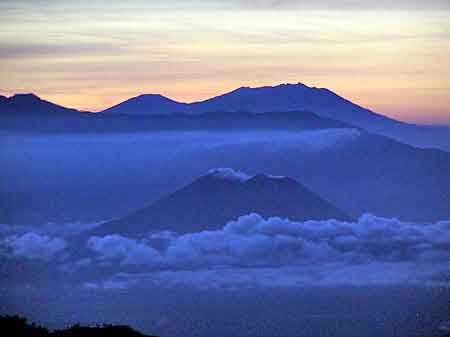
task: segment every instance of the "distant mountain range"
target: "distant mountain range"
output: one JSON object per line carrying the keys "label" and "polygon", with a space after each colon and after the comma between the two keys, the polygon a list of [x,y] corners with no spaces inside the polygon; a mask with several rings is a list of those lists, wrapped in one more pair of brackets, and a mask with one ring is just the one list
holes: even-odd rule
{"label": "distant mountain range", "polygon": [[[284,113],[295,111],[300,112],[308,111],[316,114],[320,117],[334,120],[360,127],[370,132],[381,134],[418,147],[435,147],[450,151],[450,128],[423,126],[400,122],[381,115],[357,105],[327,89],[312,87],[300,83],[255,88],[243,87],[222,95],[204,101],[187,104],[175,101],[157,94],[147,94],[132,98],[96,114],[96,117],[105,116],[152,117],[159,116],[200,115],[204,117],[212,113],[220,112],[224,113],[241,112],[256,114],[271,112]],[[6,99],[0,99],[0,117],[6,113],[21,114],[26,112],[27,116],[38,113],[45,113],[49,116],[61,116],[63,112],[80,112],[74,109],[68,109],[40,99],[36,96],[31,94],[19,94]],[[135,122],[136,128],[142,128],[141,122]]]}
{"label": "distant mountain range", "polygon": [[328,89],[311,87],[300,84],[284,84],[276,86],[269,86],[256,88],[242,87],[225,94],[203,101],[188,104],[174,101],[160,95],[143,95],[132,98],[103,111],[105,113],[146,115],[151,114],[173,114],[177,113],[198,114],[212,112],[237,112],[242,111],[256,113],[275,111],[313,111],[325,117],[343,120],[358,125],[357,121],[365,122],[367,118],[387,118],[360,107],[334,93]]}
{"label": "distant mountain range", "polygon": [[295,180],[287,177],[279,177],[262,174],[251,176],[229,169],[214,169],[207,174],[197,179],[188,185],[146,207],[123,218],[106,223],[93,231],[90,235],[103,235],[115,233],[126,234],[140,234],[155,230],[167,230],[181,233],[215,229],[223,227],[227,222],[240,216],[255,212],[265,217],[276,216],[300,221],[330,219],[351,220],[351,218]]}
{"label": "distant mountain range", "polygon": [[203,101],[189,104],[173,101],[159,95],[144,95],[133,98],[108,109],[102,112],[127,115],[158,114],[174,114],[178,113],[195,114],[203,114],[220,111],[225,112],[236,112],[243,111],[255,113],[296,111],[311,111],[324,118],[329,118],[351,124],[371,132],[387,136],[412,145],[422,147],[436,147],[446,150],[450,150],[450,128],[422,126],[405,123],[383,116],[353,103],[326,88],[310,87],[298,82],[298,84],[284,84],[276,86],[268,86],[256,88],[242,87],[228,93]]}

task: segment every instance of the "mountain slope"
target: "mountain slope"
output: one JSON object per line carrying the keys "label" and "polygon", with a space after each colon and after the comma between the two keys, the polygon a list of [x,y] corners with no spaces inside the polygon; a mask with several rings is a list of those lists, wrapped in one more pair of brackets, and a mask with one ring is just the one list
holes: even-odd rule
{"label": "mountain slope", "polygon": [[[380,134],[417,147],[426,148],[438,148],[450,152],[450,127],[426,126],[405,123],[388,118],[357,105],[327,89],[310,87],[300,83],[255,88],[243,87],[222,95],[204,101],[192,103],[180,103],[160,95],[140,95],[103,111],[99,114],[88,114],[92,125],[82,122],[78,124],[73,121],[62,126],[49,120],[56,116],[80,116],[75,109],[70,109],[45,101],[32,94],[20,94],[7,98],[0,96],[0,118],[7,117],[3,124],[6,129],[25,128],[22,118],[25,114],[29,121],[32,116],[38,116],[38,119],[27,123],[30,130],[41,131],[40,128],[67,131],[88,129],[94,132],[105,129],[118,129],[118,125],[125,124],[127,130],[156,129],[159,124],[163,128],[180,129],[195,124],[207,126],[211,119],[222,118],[224,113],[234,113],[232,118],[244,116],[241,114],[298,113],[312,112],[322,118],[329,119],[362,128],[372,133]],[[149,120],[151,117],[180,117],[176,120]],[[232,125],[240,128],[245,119],[241,118]],[[111,117],[124,117],[129,118],[114,122]],[[44,122],[40,119],[44,116],[50,117]],[[147,119],[148,124],[142,121],[143,116]],[[198,119],[188,119],[194,116]],[[140,117],[137,122],[134,117]]]}
{"label": "mountain slope", "polygon": [[238,131],[228,132],[163,132],[117,133],[70,135],[66,138],[41,137],[37,138],[16,134],[1,135],[0,162],[4,163],[0,183],[1,206],[0,211],[1,223],[20,224],[64,223],[81,221],[96,222],[122,217],[134,210],[144,207],[194,180],[211,167],[238,167],[247,172],[267,172],[294,178],[350,216],[355,217],[368,212],[379,216],[399,218],[404,221],[433,222],[450,218],[450,153],[438,150],[420,149],[359,130],[344,128],[338,129],[279,130],[259,132]]}
{"label": "mountain slope", "polygon": [[311,111],[324,118],[329,118],[354,125],[365,129],[370,132],[387,136],[414,146],[427,148],[436,147],[450,152],[450,128],[424,126],[405,123],[389,118],[357,105],[326,88],[310,87],[300,83],[296,84],[286,84],[253,88],[247,87],[242,87],[225,94],[202,101],[188,104],[175,102],[159,95],[148,95],[159,97],[146,100],[141,96],[125,102],[103,112],[113,111],[118,114],[128,114],[132,115],[184,113],[189,114],[204,114],[214,112],[240,112],[244,111],[254,113],[301,111]]}
{"label": "mountain slope", "polygon": [[386,117],[382,116],[356,105],[327,89],[323,88],[310,87],[300,83],[298,84],[283,84],[275,86],[269,86],[253,88],[247,87],[242,87],[228,93],[201,102],[190,104],[191,111],[197,113],[213,111],[245,111],[252,112],[305,110],[312,111],[324,117],[337,119],[355,124],[359,121],[363,121],[368,118],[387,119]]}
{"label": "mountain slope", "polygon": [[29,115],[40,115],[47,114],[51,115],[56,114],[63,114],[67,115],[75,113],[79,113],[80,111],[73,109],[67,108],[44,100],[33,94],[17,94],[0,102],[0,116],[5,114],[12,115],[20,115],[24,114]]}
{"label": "mountain slope", "polygon": [[258,114],[242,112],[215,112],[206,114],[190,115],[185,114],[165,115],[135,116],[118,114],[88,113],[80,113],[60,114],[56,116],[63,116],[67,118],[53,118],[54,114],[48,114],[36,113],[31,116],[27,113],[27,118],[23,118],[23,114],[18,113],[12,114],[0,114],[1,123],[0,130],[37,132],[44,133],[63,132],[67,134],[80,133],[88,133],[101,134],[106,133],[176,131],[215,131],[219,132],[230,131],[268,131],[273,130],[298,131],[314,129],[347,128],[355,128],[350,124],[339,121],[320,117],[313,113],[306,111],[293,111],[289,112],[271,112]]}
{"label": "mountain slope", "polygon": [[145,233],[151,230],[167,230],[179,232],[191,232],[219,228],[229,221],[247,213],[255,212],[267,217],[274,216],[285,217],[293,220],[332,219],[350,220],[351,219],[326,201],[322,199],[293,179],[285,177],[276,177],[260,174],[251,177],[239,172],[228,169],[216,169],[197,179],[187,186],[124,218],[107,223],[96,229],[91,235],[101,235],[114,233],[129,234]]}
{"label": "mountain slope", "polygon": [[202,101],[193,103],[180,103],[160,95],[148,94],[135,97],[102,111],[106,113],[147,115],[152,114],[165,115],[173,113],[201,114],[215,112],[244,112],[259,113],[279,111],[287,112],[292,111],[312,111],[324,117],[336,119],[356,124],[369,118],[389,119],[356,105],[327,89],[310,87],[300,83],[298,84],[284,84],[276,86],[269,86],[254,88],[242,87],[225,94]]}
{"label": "mountain slope", "polygon": [[186,110],[187,104],[177,102],[158,94],[145,94],[127,100],[103,111],[105,113],[111,113],[125,115],[162,115],[166,114],[183,112]]}
{"label": "mountain slope", "polygon": [[376,113],[370,110],[353,103],[328,89],[312,87],[299,83],[297,84],[284,84],[276,86],[269,86],[256,88],[244,87],[208,100],[191,104],[189,108],[192,113],[204,113],[210,111],[247,111],[255,113],[269,111],[301,111],[305,110],[313,112],[322,117],[334,119],[360,127],[370,132],[390,137],[417,147],[431,148],[436,147],[450,152],[450,128],[423,126],[401,122]]}
{"label": "mountain slope", "polygon": [[[400,218],[404,221],[424,222],[450,219],[450,179],[448,179],[450,170],[450,153],[440,150],[420,149],[394,141],[386,137],[355,130],[318,130],[295,134],[291,140],[283,140],[282,146],[268,144],[263,142],[230,146],[217,147],[213,153],[209,154],[208,162],[210,166],[225,162],[231,167],[241,167],[248,171],[255,172],[263,170],[277,174],[293,177],[312,190],[352,217],[357,217],[364,213],[372,213],[380,216]],[[200,154],[189,158],[194,162],[204,159],[204,155]]]}

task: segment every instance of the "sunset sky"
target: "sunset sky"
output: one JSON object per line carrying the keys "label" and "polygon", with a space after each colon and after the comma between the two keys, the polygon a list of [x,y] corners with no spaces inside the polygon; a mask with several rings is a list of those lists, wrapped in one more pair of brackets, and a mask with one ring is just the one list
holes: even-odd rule
{"label": "sunset sky", "polygon": [[11,95],[17,92],[33,92],[50,101],[80,109],[97,111],[142,93],[160,93],[176,100],[188,102],[208,98],[242,86],[255,86],[302,82],[312,86],[326,87],[359,104],[398,119],[428,123],[450,123],[450,0],[408,1],[354,1],[318,0],[299,5],[300,1],[238,0],[160,0],[148,1],[82,0],[74,2],[45,0],[2,0],[0,4],[0,94]]}

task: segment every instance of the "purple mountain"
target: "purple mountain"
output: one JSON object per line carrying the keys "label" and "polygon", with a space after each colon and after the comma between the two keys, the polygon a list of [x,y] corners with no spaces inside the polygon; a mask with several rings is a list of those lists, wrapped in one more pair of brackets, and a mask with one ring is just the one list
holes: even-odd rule
{"label": "purple mountain", "polygon": [[324,200],[295,180],[287,177],[280,177],[261,174],[251,176],[229,169],[215,169],[200,177],[188,185],[146,207],[123,218],[106,223],[97,228],[91,235],[103,235],[115,233],[126,234],[140,234],[155,230],[166,230],[178,232],[190,232],[220,228],[229,221],[246,214],[256,212],[266,217],[277,216],[299,221],[329,219],[351,220],[350,218],[331,204]]}
{"label": "purple mountain", "polygon": [[75,113],[79,113],[80,111],[73,109],[67,108],[44,100],[33,94],[17,94],[11,97],[3,99],[0,99],[0,115],[6,114],[17,115],[25,114],[30,115],[40,115],[47,114],[51,115],[58,114],[64,114],[66,115]]}
{"label": "purple mountain", "polygon": [[105,113],[111,113],[125,115],[147,115],[151,114],[158,115],[163,115],[180,112],[184,112],[187,110],[188,104],[184,103],[180,103],[158,94],[145,94],[127,100],[103,111]]}

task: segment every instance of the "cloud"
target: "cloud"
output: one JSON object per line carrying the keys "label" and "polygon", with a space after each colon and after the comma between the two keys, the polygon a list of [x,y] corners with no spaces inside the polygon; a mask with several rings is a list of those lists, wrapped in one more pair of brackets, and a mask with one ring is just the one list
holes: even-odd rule
{"label": "cloud", "polygon": [[245,181],[251,178],[251,176],[239,171],[237,171],[231,168],[216,168],[208,171],[208,175],[211,176],[227,180],[230,180]]}
{"label": "cloud", "polygon": [[179,236],[168,237],[168,243],[160,250],[153,248],[148,239],[132,239],[118,235],[90,238],[87,245],[96,255],[97,261],[103,262],[108,261],[117,263],[123,266],[138,265],[147,266],[140,271],[155,272],[160,277],[190,275],[189,279],[204,276],[218,278],[220,274],[230,280],[248,281],[248,275],[260,275],[255,278],[261,280],[263,275],[269,279],[277,278],[280,283],[306,283],[315,281],[325,283],[350,283],[405,282],[446,282],[450,245],[450,221],[443,221],[432,224],[421,224],[409,223],[367,215],[360,217],[357,222],[345,222],[334,220],[296,222],[276,217],[265,219],[257,214],[248,214],[228,223],[220,230],[191,233]]}
{"label": "cloud", "polygon": [[135,284],[137,282],[130,280],[121,280],[118,278],[113,278],[113,279],[97,282],[85,282],[82,286],[86,289],[96,290],[100,289],[105,290],[120,290],[129,288],[130,286]]}
{"label": "cloud", "polygon": [[159,256],[158,251],[144,243],[118,235],[110,235],[103,237],[93,237],[88,240],[87,247],[98,254],[99,259],[103,261],[118,261],[124,265],[139,265],[154,264],[154,260]]}
{"label": "cloud", "polygon": [[[116,3],[114,7],[118,10],[131,9],[137,10],[148,9],[159,10],[164,9],[171,10],[191,8],[192,9],[198,9],[230,8],[235,9],[241,8],[250,9],[312,9],[343,10],[357,9],[360,10],[383,9],[391,10],[396,9],[406,9],[410,10],[423,9],[447,9],[449,5],[447,0],[431,0],[427,1],[419,0],[399,0],[395,1],[385,0],[380,0],[375,2],[371,0],[320,0],[312,2],[289,0],[214,0],[206,2],[201,0],[172,0],[147,2],[142,0],[134,0],[125,4],[122,2]],[[40,7],[69,8],[73,10],[84,8],[95,9],[104,9],[112,2],[103,0],[91,2],[85,0],[63,6],[58,6],[58,2],[54,0],[33,1],[33,2],[22,0],[9,0],[2,2],[3,8],[8,9],[12,7],[26,10],[27,8]]]}
{"label": "cloud", "polygon": [[24,42],[20,43],[3,43],[0,47],[0,58],[3,59],[34,58],[32,59],[41,58],[72,57],[75,55],[79,56],[102,55],[115,55],[119,54],[124,50],[119,46],[114,46],[110,44],[102,43],[62,43],[56,44],[46,43],[46,44],[30,42]]}
{"label": "cloud", "polygon": [[100,221],[98,222],[83,223],[81,222],[70,222],[59,224],[53,223],[49,223],[42,225],[38,227],[34,226],[28,226],[29,230],[39,231],[39,233],[48,234],[48,235],[64,237],[68,237],[80,234],[84,232],[92,230],[100,225],[106,221]]}
{"label": "cloud", "polygon": [[308,264],[301,266],[264,267],[257,268],[221,267],[199,270],[168,270],[152,272],[144,271],[139,273],[133,272],[120,272],[104,279],[86,283],[85,288],[89,286],[104,289],[114,289],[111,284],[119,284],[121,289],[133,287],[157,287],[170,288],[186,286],[202,289],[231,289],[276,288],[315,287],[357,286],[367,286],[412,285],[439,286],[448,287],[449,284],[442,279],[437,279],[436,274],[440,272],[448,273],[448,266],[443,265],[437,266],[419,264],[408,262],[395,263],[389,262],[384,263],[374,262],[374,263],[354,265],[345,263]]}
{"label": "cloud", "polygon": [[306,150],[313,151],[320,151],[330,149],[337,146],[342,146],[347,145],[358,140],[361,135],[361,131],[356,129],[348,128],[340,128],[338,129],[328,129],[322,130],[306,131],[299,133],[297,140],[302,147]]}
{"label": "cloud", "polygon": [[273,287],[400,284],[405,283],[450,286],[450,269],[448,263],[450,255],[450,221],[441,221],[434,223],[412,223],[365,214],[354,222],[332,220],[296,222],[277,217],[265,218],[257,214],[248,214],[229,222],[219,230],[205,231],[180,235],[167,232],[156,233],[140,238],[132,238],[119,235],[93,236],[82,242],[76,237],[68,239],[35,231],[15,232],[8,226],[2,226],[3,238],[0,238],[0,252],[4,259],[21,258],[50,264],[62,272],[71,272],[84,280],[87,288],[120,289],[148,284],[167,287],[183,284],[195,287]]}
{"label": "cloud", "polygon": [[5,238],[0,244],[10,250],[13,256],[46,261],[51,260],[57,254],[63,251],[67,246],[66,240],[59,238],[52,238],[46,235],[41,235],[33,232],[29,232],[22,235],[15,235]]}
{"label": "cloud", "polygon": [[[334,149],[338,147],[342,147],[356,142],[365,134],[361,131],[354,128],[330,128],[332,129],[306,130],[296,133],[293,137],[292,133],[287,132],[279,133],[275,138],[272,133],[258,132],[251,133],[246,134],[245,143],[252,145],[256,145],[274,151],[286,151],[286,149],[295,149],[303,152],[314,153]],[[231,139],[217,138],[210,138],[210,147],[216,150],[220,148],[241,145],[243,141],[243,137],[238,137]]]}
{"label": "cloud", "polygon": [[21,235],[25,234],[29,232],[33,232],[40,235],[45,235],[63,237],[70,237],[94,229],[106,221],[100,221],[98,222],[84,223],[78,222],[56,223],[48,223],[37,225],[16,225],[0,224],[0,238],[8,236],[17,235]]}
{"label": "cloud", "polygon": [[449,7],[447,0],[433,0],[425,2],[420,0],[402,0],[393,2],[388,0],[375,1],[367,0],[354,1],[352,0],[322,0],[311,2],[303,2],[292,0],[235,0],[231,3],[250,8],[279,9],[287,8],[292,9],[298,8],[303,9],[352,10],[362,10],[385,9],[389,10],[402,9],[407,9],[411,10],[420,9],[444,9]]}

